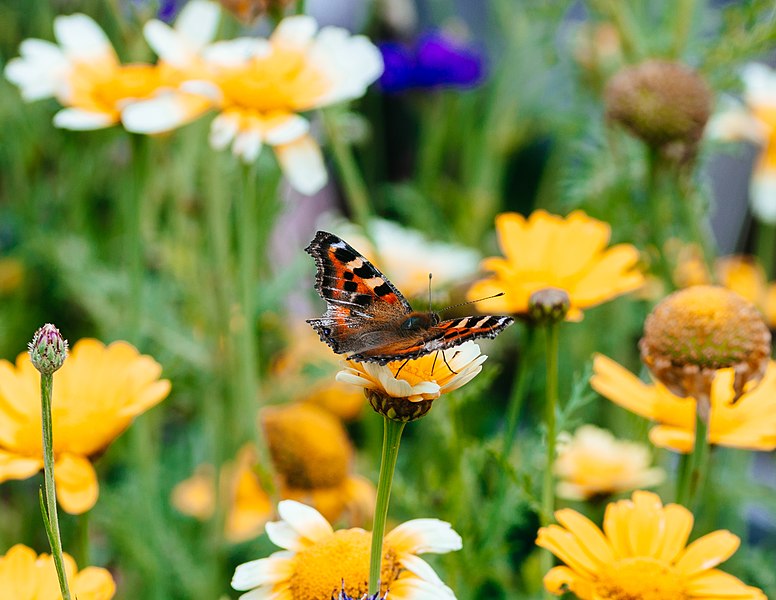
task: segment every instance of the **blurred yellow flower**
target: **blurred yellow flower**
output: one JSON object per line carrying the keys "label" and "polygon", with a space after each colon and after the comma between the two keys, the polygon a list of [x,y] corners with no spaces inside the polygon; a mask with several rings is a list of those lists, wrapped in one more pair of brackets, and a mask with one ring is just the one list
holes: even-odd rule
{"label": "blurred yellow flower", "polygon": [[776,223],[776,72],[766,65],[759,63],[751,63],[744,68],[741,75],[744,86],[743,105],[734,105],[721,112],[712,119],[708,132],[711,137],[727,140],[747,140],[759,145],[761,149],[759,157],[755,165],[750,186],[750,202],[753,214],[759,219],[770,224]]}
{"label": "blurred yellow flower", "polygon": [[[236,590],[252,590],[242,598],[276,598],[286,600],[310,600],[336,597],[344,584],[347,595],[357,598],[368,592],[366,584],[369,578],[370,533],[361,529],[334,530],[322,515],[310,507],[294,501],[287,500],[279,503],[278,510],[282,521],[266,523],[266,531],[271,541],[285,550],[238,566],[231,582]],[[462,548],[461,537],[446,523],[436,519],[416,519],[400,525],[386,535],[384,540],[381,576],[382,592],[388,590],[390,600],[418,600],[434,598],[454,598],[453,593],[439,578],[430,565],[417,555],[424,553],[445,553]]]}
{"label": "blurred yellow flower", "polygon": [[374,409],[381,414],[396,420],[413,420],[426,414],[434,400],[466,384],[479,373],[487,356],[482,354],[478,345],[471,340],[461,345],[444,351],[444,358],[436,353],[407,361],[402,360],[382,365],[366,362],[347,361],[347,367],[337,374],[337,380],[364,389]]}
{"label": "blurred yellow flower", "polygon": [[[170,381],[159,379],[162,367],[149,356],[139,354],[135,348],[126,342],[115,342],[107,346],[94,339],[83,339],[76,343],[64,365],[54,376],[52,404],[56,486],[59,503],[66,512],[80,514],[92,508],[98,498],[98,481],[90,459],[99,454],[130,425],[133,419],[164,399],[170,391]],[[28,353],[18,355],[15,365],[5,360],[0,360],[0,481],[30,478],[43,468],[41,428],[40,375],[31,362]]]}
{"label": "blurred yellow flower", "polygon": [[558,510],[554,515],[560,524],[541,528],[536,543],[556,555],[566,565],[553,567],[543,578],[547,590],[558,596],[569,590],[581,600],[716,600],[723,598],[742,600],[768,600],[760,589],[747,586],[737,578],[715,568],[735,553],[740,543],[739,537],[725,530],[719,530],[704,536],[687,545],[694,519],[690,511],[676,503],[663,506],[660,498],[651,492],[635,491],[630,499],[608,504],[604,518],[603,531],[583,515],[571,509]]}
{"label": "blurred yellow flower", "polygon": [[[692,450],[694,442],[696,399],[689,397],[684,398],[674,395],[660,383],[648,384],[643,382],[627,370],[607,357],[597,355],[594,361],[591,385],[600,394],[633,413],[658,422],[657,426],[650,431],[650,439],[655,445],[686,454]],[[734,377],[733,369],[722,369],[717,371],[711,386],[711,407],[709,431],[710,444],[747,449],[768,451],[776,449],[776,363],[771,361],[761,382],[755,387],[751,385],[747,386],[743,395],[735,402]]]}
{"label": "blurred yellow flower", "polygon": [[[172,130],[200,116],[212,108],[220,112],[211,125],[210,144],[217,150],[231,145],[233,153],[248,164],[257,159],[264,144],[273,146],[280,165],[290,184],[301,193],[309,195],[319,191],[327,181],[327,174],[319,146],[310,134],[310,123],[298,113],[363,96],[368,86],[382,73],[382,58],[376,47],[365,36],[351,36],[345,29],[326,27],[316,34],[318,26],[313,17],[301,15],[285,18],[279,23],[269,39],[243,38],[214,43],[202,51],[207,78],[183,83],[178,89],[146,101],[132,104],[123,113],[124,126],[131,131],[150,134]],[[155,48],[163,62],[172,61],[170,49],[158,44]],[[203,106],[192,102],[192,94],[208,100]]]}
{"label": "blurred yellow flower", "polygon": [[5,70],[6,78],[19,87],[23,98],[28,101],[54,97],[65,107],[54,115],[54,125],[65,129],[88,130],[104,128],[119,122],[122,109],[131,101],[150,97],[161,85],[160,72],[155,66],[148,64],[121,65],[112,45],[99,25],[88,16],[79,13],[68,16],[59,16],[54,19],[54,33],[59,45],[41,39],[26,39],[20,46],[21,57],[10,60]]}
{"label": "blurred yellow flower", "polygon": [[[0,589],[3,598],[10,600],[53,600],[61,597],[54,563],[50,555],[46,554],[37,555],[35,551],[21,544],[17,544],[9,549],[4,556],[0,556]],[[115,584],[111,575],[105,568],[89,567],[79,571],[74,560],[68,554],[64,554],[65,571],[71,592],[80,600],[110,600],[115,595]]]}
{"label": "blurred yellow flower", "polygon": [[527,312],[530,295],[544,288],[559,288],[568,294],[571,304],[567,319],[576,322],[583,318],[583,310],[638,288],[644,284],[644,276],[636,269],[639,258],[638,250],[630,244],[620,244],[607,248],[611,233],[609,224],[589,217],[583,211],[574,211],[565,218],[537,209],[527,219],[516,213],[502,213],[495,219],[500,249],[505,257],[489,257],[481,263],[482,269],[493,273],[492,277],[478,281],[468,290],[467,297],[472,301],[505,291],[503,296],[477,303],[482,312],[519,314]]}
{"label": "blurred yellow flower", "polygon": [[616,439],[609,431],[590,425],[583,425],[577,429],[574,436],[559,440],[558,453],[554,468],[559,481],[557,487],[557,496],[572,500],[583,500],[599,495],[605,495],[658,485],[665,477],[664,471],[656,467],[650,467],[651,457],[648,448],[641,444]]}

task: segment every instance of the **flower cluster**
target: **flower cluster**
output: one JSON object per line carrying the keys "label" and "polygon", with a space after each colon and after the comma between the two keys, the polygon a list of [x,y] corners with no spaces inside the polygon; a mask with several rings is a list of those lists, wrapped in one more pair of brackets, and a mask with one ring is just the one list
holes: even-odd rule
{"label": "flower cluster", "polygon": [[55,126],[80,130],[104,128],[121,122],[128,131],[147,134],[167,132],[214,110],[218,113],[211,126],[210,143],[216,150],[231,146],[232,152],[248,164],[256,161],[264,144],[272,146],[282,169],[292,186],[304,194],[313,194],[324,186],[327,176],[319,146],[310,133],[310,122],[299,113],[359,97],[382,72],[382,60],[376,47],[364,36],[352,36],[343,29],[328,26],[319,31],[316,21],[310,16],[289,17],[280,22],[269,39],[243,37],[227,41],[214,42],[220,13],[218,5],[207,0],[191,0],[180,13],[174,27],[155,19],[145,24],[144,33],[149,44],[160,58],[156,64],[121,64],[107,36],[91,18],[83,14],[56,17],[53,25],[58,45],[40,39],[27,39],[20,47],[21,57],[11,60],[6,68],[6,77],[21,88],[22,96],[29,101],[54,96],[65,107],[54,116]]}

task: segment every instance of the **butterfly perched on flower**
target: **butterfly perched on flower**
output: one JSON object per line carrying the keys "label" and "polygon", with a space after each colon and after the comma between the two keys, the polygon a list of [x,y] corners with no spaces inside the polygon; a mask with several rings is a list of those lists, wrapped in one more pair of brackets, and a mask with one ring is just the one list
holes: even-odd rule
{"label": "butterfly perched on flower", "polygon": [[342,239],[330,233],[319,230],[306,250],[314,258],[317,268],[315,288],[328,306],[322,318],[307,320],[336,354],[348,354],[347,359],[362,362],[374,362],[384,366],[389,362],[414,358],[459,345],[468,340],[494,337],[514,321],[509,316],[469,316],[441,321],[437,312],[414,312],[409,303],[390,281],[364,257]]}

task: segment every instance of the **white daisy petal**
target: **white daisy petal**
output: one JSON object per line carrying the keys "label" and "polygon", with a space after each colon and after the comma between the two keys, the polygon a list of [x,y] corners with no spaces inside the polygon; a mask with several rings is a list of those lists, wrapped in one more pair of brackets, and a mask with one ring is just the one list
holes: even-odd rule
{"label": "white daisy petal", "polygon": [[306,539],[315,542],[326,538],[333,533],[333,529],[327,520],[315,509],[299,502],[291,500],[283,500],[278,505],[278,513],[285,522]]}
{"label": "white daisy petal", "polygon": [[202,55],[205,60],[212,63],[216,66],[223,67],[238,67],[243,65],[250,60],[254,58],[268,55],[271,51],[271,46],[267,40],[252,38],[235,38],[237,39],[227,41],[217,42],[208,46],[202,51]]}
{"label": "white daisy petal", "polygon": [[213,149],[220,150],[226,148],[233,139],[239,130],[240,120],[238,115],[231,113],[222,113],[213,120],[210,131],[209,140],[210,144]]}
{"label": "white daisy petal", "polygon": [[752,211],[755,216],[764,223],[772,224],[776,224],[776,171],[767,169],[756,169],[750,184],[750,199]]}
{"label": "white daisy petal", "polygon": [[336,381],[353,385],[364,388],[375,389],[378,385],[370,380],[359,375],[358,372],[352,369],[347,368],[338,372],[335,377]]}
{"label": "white daisy petal", "polygon": [[92,130],[101,129],[112,125],[116,123],[116,119],[111,115],[106,113],[90,111],[74,108],[65,108],[56,113],[53,119],[53,123],[56,127],[73,130]]}
{"label": "white daisy petal", "polygon": [[438,586],[423,580],[412,578],[401,578],[392,584],[389,591],[388,598],[400,598],[403,600],[455,600],[456,596],[450,588],[444,585]]}
{"label": "white daisy petal", "polygon": [[241,157],[244,163],[249,164],[255,162],[259,155],[262,147],[262,139],[260,130],[257,128],[250,128],[238,132],[234,140],[232,147],[232,151],[235,156]]}
{"label": "white daisy petal", "polygon": [[62,51],[54,44],[43,40],[33,39],[26,39],[20,46],[20,57],[12,59],[7,63],[4,74],[9,81],[20,88],[23,99],[28,102],[53,96],[59,91],[70,68],[69,64]]}
{"label": "white daisy petal", "polygon": [[169,91],[149,100],[130,103],[122,111],[122,122],[127,130],[135,133],[154,134],[169,131],[190,122],[203,114],[210,108],[210,102],[202,97]]}
{"label": "white daisy petal", "polygon": [[415,554],[407,553],[400,553],[397,557],[398,562],[405,568],[423,580],[431,583],[436,586],[444,586],[444,584],[432,567],[424,560]]}
{"label": "white daisy petal", "polygon": [[327,182],[328,177],[320,147],[310,136],[303,136],[288,144],[275,146],[275,151],[284,174],[293,188],[305,195],[311,195],[321,190]]}
{"label": "white daisy petal", "polygon": [[77,13],[67,16],[59,16],[54,19],[54,33],[65,53],[71,59],[92,61],[96,58],[103,58],[109,56],[113,61],[118,62],[115,53],[109,40],[104,32],[96,22],[85,14]]}
{"label": "white daisy petal", "polygon": [[180,84],[179,88],[180,90],[194,95],[198,95],[208,99],[215,104],[220,104],[223,100],[223,94],[220,88],[212,82],[203,80],[189,80]]}
{"label": "white daisy petal", "polygon": [[449,523],[434,518],[425,518],[412,520],[404,523],[392,530],[385,538],[385,542],[398,552],[408,552],[419,554],[428,552],[435,553],[445,553],[462,548],[462,540],[459,534],[453,530]]}
{"label": "white daisy petal", "polygon": [[184,6],[176,20],[174,29],[193,45],[194,49],[200,50],[215,39],[220,17],[220,4],[206,0],[192,0]]}
{"label": "white daisy petal", "polygon": [[265,532],[272,543],[279,547],[294,551],[298,551],[304,548],[305,545],[300,534],[284,521],[274,521],[265,524]]}
{"label": "white daisy petal", "polygon": [[770,128],[741,106],[721,112],[711,118],[705,130],[705,135],[710,139],[716,139],[730,141],[746,140],[759,144],[767,143]]}
{"label": "white daisy petal", "polygon": [[750,63],[743,68],[741,76],[745,86],[745,97],[747,102],[751,105],[758,105],[772,107],[776,107],[776,72],[765,64],[759,63]]}
{"label": "white daisy petal", "polygon": [[169,25],[157,20],[151,20],[146,23],[143,28],[144,36],[149,45],[160,59],[176,67],[182,68],[189,64],[196,56],[193,47],[174,30]]}
{"label": "white daisy petal", "polygon": [[293,573],[293,561],[286,558],[271,557],[252,561],[237,566],[231,582],[232,587],[236,590],[248,590],[263,585],[273,584],[286,579]]}
{"label": "white daisy petal", "polygon": [[264,138],[267,144],[275,146],[290,143],[308,133],[310,128],[309,122],[304,118],[298,115],[294,114],[287,118],[273,125],[265,131]]}
{"label": "white daisy petal", "polygon": [[283,19],[274,30],[271,39],[272,43],[279,43],[285,45],[303,48],[307,47],[310,43],[318,28],[316,20],[313,17],[305,15],[298,15]]}

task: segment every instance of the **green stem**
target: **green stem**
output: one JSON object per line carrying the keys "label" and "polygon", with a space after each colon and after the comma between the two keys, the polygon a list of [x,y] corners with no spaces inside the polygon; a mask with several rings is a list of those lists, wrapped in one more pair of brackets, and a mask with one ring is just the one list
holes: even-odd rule
{"label": "green stem", "polygon": [[651,239],[656,255],[660,275],[669,290],[673,290],[673,275],[671,267],[665,253],[665,241],[671,234],[671,219],[672,213],[663,203],[663,199],[660,187],[660,175],[662,164],[658,149],[647,146],[647,170],[646,195],[651,217],[650,228]]}
{"label": "green stem", "polygon": [[502,441],[502,449],[501,456],[504,461],[508,460],[514,442],[515,434],[522,406],[525,396],[525,389],[528,379],[530,369],[528,368],[529,362],[526,358],[532,351],[535,328],[530,324],[526,331],[524,351],[518,355],[518,360],[521,364],[516,365],[517,373],[510,395],[506,424]]}
{"label": "green stem", "polygon": [[696,410],[695,429],[695,438],[693,450],[689,458],[688,463],[681,473],[679,491],[676,502],[692,510],[702,491],[707,475],[709,460],[708,422],[709,418],[708,398],[698,399],[698,406]]}
{"label": "green stem", "polygon": [[758,258],[764,269],[767,277],[770,280],[774,275],[774,264],[776,261],[776,225],[771,224],[758,221],[756,235],[756,250]]}
{"label": "green stem", "polygon": [[634,62],[644,56],[645,52],[645,45],[636,19],[630,9],[629,3],[622,0],[588,0],[591,5],[612,20],[619,31],[625,53]]}
{"label": "green stem", "polygon": [[391,489],[394,472],[399,450],[401,436],[406,423],[402,421],[396,421],[384,416],[384,432],[382,453],[373,526],[370,560],[369,583],[369,593],[374,594],[378,592],[379,588],[382,560],[382,547]]}
{"label": "green stem", "polygon": [[53,374],[41,374],[41,383],[42,436],[44,461],[44,477],[46,510],[43,514],[44,522],[56,569],[63,600],[70,600],[71,598],[65,571],[58,517],[54,473],[53,429],[51,404],[53,385]]}
{"label": "green stem", "polygon": [[[540,519],[542,526],[547,527],[552,521],[555,505],[554,468],[556,449],[556,418],[558,399],[558,361],[559,339],[559,323],[548,323],[545,328],[546,373],[545,400],[546,452],[546,462],[543,476]],[[543,551],[541,555],[541,567],[540,571],[544,576],[552,567],[553,559],[550,551]],[[550,597],[546,593],[544,597]]]}
{"label": "green stem", "polygon": [[369,219],[371,212],[368,191],[357,164],[351,147],[338,135],[336,124],[337,113],[335,108],[330,108],[322,111],[323,121],[333,152],[336,166],[340,176],[349,210],[354,221],[364,230],[365,234],[369,237]]}
{"label": "green stem", "polygon": [[142,136],[133,134],[130,139],[132,143],[132,178],[124,198],[127,241],[126,254],[125,259],[129,276],[129,282],[128,293],[126,301],[128,334],[126,339],[138,346],[142,338],[143,270],[142,221],[143,194],[146,185],[147,165],[147,152],[146,141]]}
{"label": "green stem", "polygon": [[693,17],[695,0],[678,0],[674,13],[674,36],[670,56],[673,58],[680,58],[686,46],[693,21]]}
{"label": "green stem", "polygon": [[76,563],[84,566],[90,564],[90,548],[89,525],[89,513],[88,511],[79,516],[77,524],[77,535],[78,543],[77,550],[78,554]]}

